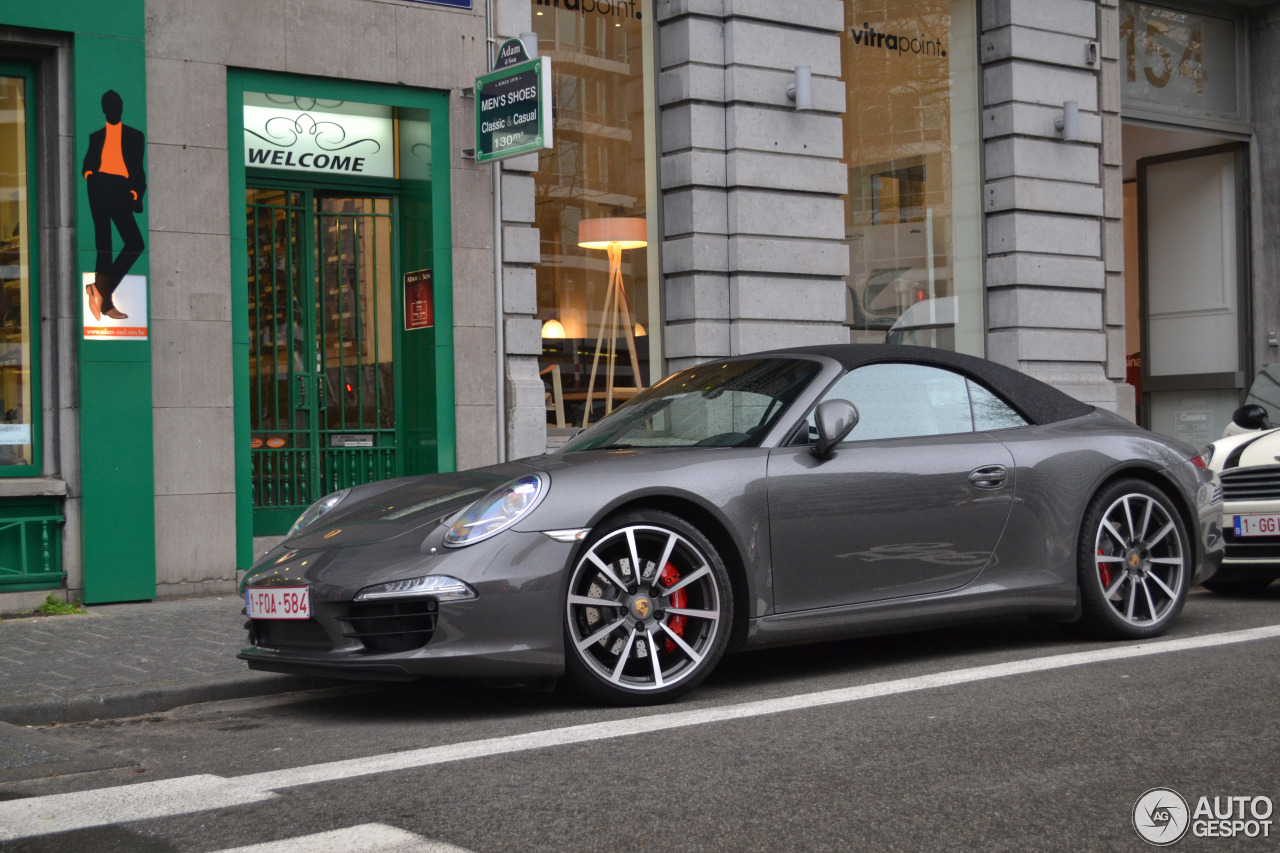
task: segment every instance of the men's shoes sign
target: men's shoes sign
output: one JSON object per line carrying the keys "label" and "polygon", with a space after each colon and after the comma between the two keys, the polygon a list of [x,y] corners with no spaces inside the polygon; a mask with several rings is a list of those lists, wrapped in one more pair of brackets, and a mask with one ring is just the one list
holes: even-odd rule
{"label": "men's shoes sign", "polygon": [[509,39],[499,48],[493,72],[475,79],[476,110],[476,144],[475,153],[477,162],[493,161],[552,147],[552,115],[550,93],[550,58],[529,59],[520,39]]}

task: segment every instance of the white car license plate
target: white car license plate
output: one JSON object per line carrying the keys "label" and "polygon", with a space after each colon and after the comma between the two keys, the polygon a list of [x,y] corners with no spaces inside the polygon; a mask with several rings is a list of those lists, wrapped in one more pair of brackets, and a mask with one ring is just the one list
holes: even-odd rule
{"label": "white car license plate", "polygon": [[249,588],[245,590],[247,616],[252,619],[303,620],[311,618],[308,587],[289,588],[277,587],[275,588]]}
{"label": "white car license plate", "polygon": [[1234,515],[1234,532],[1237,537],[1266,536],[1280,536],[1280,514]]}

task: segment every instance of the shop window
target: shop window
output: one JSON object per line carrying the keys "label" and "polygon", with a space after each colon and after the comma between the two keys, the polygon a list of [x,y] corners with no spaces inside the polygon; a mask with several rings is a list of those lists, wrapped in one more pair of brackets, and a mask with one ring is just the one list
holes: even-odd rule
{"label": "shop window", "polygon": [[845,0],[845,30],[842,41],[842,67],[846,86],[845,159],[850,175],[846,204],[846,234],[850,254],[846,321],[852,342],[919,344],[984,355],[984,321],[982,307],[977,42],[974,0]]}
{"label": "shop window", "polygon": [[540,53],[551,58],[556,131],[555,148],[540,152],[536,186],[536,222],[541,238],[541,261],[537,267],[538,318],[543,328],[541,370],[547,401],[547,423],[550,428],[582,427],[661,377],[656,249],[653,237],[654,156],[645,143],[652,135],[653,101],[649,3],[593,4],[590,11],[553,5],[545,0],[530,0]]}
{"label": "shop window", "polygon": [[34,159],[33,76],[21,69],[0,65],[0,475],[31,475],[39,472],[39,439],[38,352],[37,339],[35,213],[33,181]]}

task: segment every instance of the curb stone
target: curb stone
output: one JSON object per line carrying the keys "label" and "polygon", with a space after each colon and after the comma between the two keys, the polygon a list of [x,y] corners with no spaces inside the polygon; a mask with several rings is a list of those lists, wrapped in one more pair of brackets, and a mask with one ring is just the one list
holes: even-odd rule
{"label": "curb stone", "polygon": [[327,687],[336,683],[310,677],[263,673],[246,673],[177,680],[138,683],[99,688],[0,697],[0,721],[18,725],[36,726],[128,717],[169,710],[186,705],[219,700],[246,698]]}

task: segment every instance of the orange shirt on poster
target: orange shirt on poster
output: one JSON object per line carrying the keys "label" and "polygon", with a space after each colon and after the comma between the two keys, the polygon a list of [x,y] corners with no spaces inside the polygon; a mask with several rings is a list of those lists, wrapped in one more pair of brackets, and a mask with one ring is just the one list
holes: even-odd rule
{"label": "orange shirt on poster", "polygon": [[110,174],[128,178],[129,174],[124,161],[121,143],[121,132],[122,124],[118,122],[114,124],[107,123],[105,127],[106,131],[99,170],[103,173]]}

